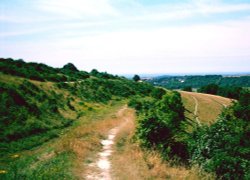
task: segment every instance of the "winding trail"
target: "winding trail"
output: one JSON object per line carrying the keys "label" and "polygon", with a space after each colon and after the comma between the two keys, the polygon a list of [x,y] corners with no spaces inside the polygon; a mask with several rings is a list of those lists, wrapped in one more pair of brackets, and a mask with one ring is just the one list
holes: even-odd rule
{"label": "winding trail", "polygon": [[128,121],[128,117],[127,119],[125,115],[124,117],[123,114],[127,109],[127,107],[123,107],[125,108],[120,109],[117,114],[118,117],[122,118],[123,122],[118,126],[114,128],[111,129],[108,133],[107,139],[103,139],[99,142],[102,144],[102,148],[101,152],[98,153],[98,157],[96,161],[88,165],[92,170],[86,175],[85,179],[90,180],[112,180],[110,172],[111,168],[110,156],[112,155],[113,151],[114,140],[117,134],[122,127],[125,126]]}
{"label": "winding trail", "polygon": [[195,110],[194,111],[195,119],[197,122],[200,127],[201,125],[201,124],[197,114],[198,112],[198,102],[197,98],[196,98],[193,96],[192,96],[195,102]]}

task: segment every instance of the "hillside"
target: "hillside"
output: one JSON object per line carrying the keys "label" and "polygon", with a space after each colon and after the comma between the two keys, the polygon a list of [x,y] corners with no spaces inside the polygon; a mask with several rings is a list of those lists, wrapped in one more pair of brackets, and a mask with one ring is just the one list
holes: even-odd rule
{"label": "hillside", "polygon": [[[128,80],[122,77],[115,76],[93,70],[89,73],[84,71],[79,71],[74,65],[70,63],[61,68],[53,68],[43,64],[33,63],[27,63],[22,60],[4,59],[0,59],[0,122],[1,126],[0,137],[1,141],[0,146],[1,151],[0,166],[0,178],[7,179],[53,179],[57,178],[70,179],[79,179],[86,178],[90,172],[95,173],[94,169],[89,171],[89,167],[96,158],[102,147],[100,142],[106,137],[111,128],[114,128],[121,123],[128,127],[123,121],[135,124],[135,114],[132,109],[126,109],[122,108],[132,99],[141,100],[146,99],[157,102],[161,99],[166,92],[165,90],[156,88],[149,84]],[[184,168],[174,169],[169,163],[164,164],[160,163],[162,161],[159,152],[156,159],[155,154],[147,153],[147,156],[155,159],[154,164],[159,164],[161,168],[152,168],[148,167],[148,163],[145,159],[143,150],[138,147],[138,143],[130,143],[133,136],[130,132],[128,137],[124,137],[128,142],[124,148],[130,150],[126,153],[134,154],[134,149],[129,149],[131,147],[137,147],[136,151],[140,151],[141,156],[137,157],[138,163],[131,161],[135,165],[129,164],[137,169],[133,173],[138,173],[137,178],[142,179],[146,177],[158,177],[157,172],[161,172],[161,177],[177,177],[179,171],[185,176],[189,176],[189,171]],[[137,131],[135,126],[129,126],[128,130],[132,132]],[[124,139],[117,140],[118,148]],[[174,173],[167,173],[166,169],[178,172]],[[169,93],[167,97],[170,98],[175,94]],[[114,148],[117,153],[121,153],[119,149]],[[121,177],[120,173],[113,176]],[[122,163],[127,163],[125,158]],[[145,169],[140,173],[142,167]],[[120,161],[112,162],[114,164]],[[117,170],[119,166],[117,163]]]}
{"label": "hillside", "polygon": [[249,176],[249,153],[250,141],[246,138],[249,134],[249,91],[243,88],[239,94],[238,101],[231,103],[230,99],[212,95],[197,93],[171,91],[163,88],[155,87],[145,82],[129,80],[125,78],[93,70],[89,72],[78,70],[71,62],[60,68],[54,68],[43,64],[33,63],[26,63],[22,60],[0,59],[0,179],[112,179],[213,179],[217,178],[228,179],[239,177],[246,180]]}
{"label": "hillside", "polygon": [[[36,159],[30,159],[25,156],[16,162],[15,153],[19,154],[25,150],[33,154],[33,150],[56,138],[60,138],[65,134],[73,127],[81,126],[86,123],[90,126],[95,123],[95,119],[105,119],[104,117],[111,113],[115,113],[116,110],[126,103],[131,96],[145,96],[149,95],[153,92],[154,87],[145,83],[139,83],[105,73],[98,72],[97,70],[93,70],[89,73],[77,70],[73,65],[69,63],[62,68],[56,69],[43,64],[33,63],[26,63],[22,60],[0,59],[0,132],[0,148],[1,152],[0,167],[1,172],[9,172],[7,177],[19,176],[28,177],[35,172],[13,172],[13,166],[27,166],[29,168],[28,164]],[[69,158],[72,154],[66,150],[61,149],[59,154],[66,152],[70,153],[62,157]],[[55,145],[53,152],[55,152],[58,145]],[[35,153],[34,158],[41,156]]]}
{"label": "hillside", "polygon": [[[38,135],[49,132],[68,126],[73,123],[74,120],[84,115],[87,111],[91,111],[103,104],[107,104],[114,100],[117,101],[128,98],[130,96],[138,94],[138,95],[149,94],[153,89],[153,87],[145,83],[141,84],[135,83],[135,82],[113,76],[106,73],[100,73],[95,70],[83,77],[78,76],[79,71],[70,70],[66,72],[68,79],[73,79],[76,81],[54,82],[48,81],[48,77],[57,77],[58,73],[46,73],[46,71],[57,72],[57,70],[47,66],[34,63],[26,63],[22,62],[22,67],[10,68],[8,67],[13,67],[20,61],[1,61],[2,69],[9,69],[3,73],[11,74],[12,73],[19,76],[14,76],[1,74],[0,78],[1,104],[1,122],[1,131],[0,138],[2,143],[16,141],[23,139],[32,135]],[[37,71],[34,70],[33,67],[44,67],[48,68],[43,70],[43,79],[39,80],[34,80],[33,72],[36,76]],[[26,72],[25,77],[24,77],[16,72]],[[37,137],[38,141],[33,142],[38,144],[41,138]],[[64,68],[58,71],[63,71],[66,69]],[[53,132],[50,136],[55,136]],[[26,76],[30,78],[28,80]]]}
{"label": "hillside", "polygon": [[181,94],[183,101],[183,103],[186,109],[185,114],[188,118],[195,120],[197,116],[200,122],[201,123],[210,124],[214,123],[223,109],[231,104],[232,100],[228,98],[226,98],[219,96],[207,94],[191,92],[181,91],[179,91]]}

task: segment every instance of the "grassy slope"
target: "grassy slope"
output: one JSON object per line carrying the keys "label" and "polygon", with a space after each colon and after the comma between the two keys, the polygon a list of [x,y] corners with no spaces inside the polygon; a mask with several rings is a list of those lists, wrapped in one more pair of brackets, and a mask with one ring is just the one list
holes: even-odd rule
{"label": "grassy slope", "polygon": [[[60,126],[54,133],[52,138],[45,133],[34,140],[28,139],[22,142],[32,142],[41,141],[34,146],[28,147],[22,151],[14,151],[6,153],[0,158],[0,178],[9,179],[59,179],[79,179],[83,177],[85,166],[92,161],[92,157],[101,149],[100,141],[106,134],[108,130],[120,123],[115,114],[126,102],[124,101],[108,101],[105,103],[98,103],[90,100],[86,101],[78,96],[86,89],[80,91],[79,88],[88,87],[85,98],[98,92],[102,92],[110,86],[117,85],[116,89],[120,88],[122,92],[129,92],[121,85],[127,82],[129,87],[134,84],[118,79],[105,81],[100,79],[100,83],[97,82],[98,78],[91,77],[92,81],[87,80],[85,86],[78,83],[68,83],[66,88],[59,88],[54,82],[41,82],[8,75],[0,74],[0,82],[18,87],[26,80],[37,86],[50,97],[55,97],[54,93],[60,96],[59,100],[61,104],[57,101],[58,113],[60,116],[47,116],[50,121],[54,118],[55,123],[60,123],[60,118],[69,119],[73,122],[69,127]],[[162,162],[159,153],[152,153],[142,151],[138,146],[131,141],[134,131],[134,122],[131,122],[125,130],[121,132],[120,136],[117,140],[117,153],[114,157],[114,165],[116,165],[114,175],[126,178],[126,175],[130,174],[130,169],[134,170],[132,176],[137,179],[151,177],[155,179],[160,178],[167,178],[186,177],[190,176],[190,172],[184,168],[173,168],[165,162]],[[212,119],[206,114],[207,110],[211,111],[213,116],[220,111],[223,103],[227,105],[231,102],[213,96],[182,92],[184,103],[189,111],[194,111],[194,101],[192,96],[196,97],[199,103],[198,115],[202,122],[207,122],[206,119]],[[44,102],[37,101],[36,97],[29,97],[31,101],[37,103],[38,106]],[[118,94],[115,99],[126,99],[126,95],[120,97],[118,92],[114,91]],[[133,113],[129,112],[128,116],[133,119]],[[99,94],[98,98],[102,97],[106,94]],[[130,90],[136,89],[136,85]],[[123,167],[124,171],[120,171]]]}
{"label": "grassy slope", "polygon": [[[67,99],[68,97],[72,97],[70,103],[74,110],[66,106],[58,108],[61,117],[67,119],[69,118],[73,120],[72,126],[57,129],[56,134],[52,139],[47,133],[39,134],[6,144],[9,146],[8,151],[4,152],[1,152],[0,165],[0,179],[13,179],[24,178],[29,179],[38,178],[51,178],[70,179],[74,179],[80,176],[78,170],[82,163],[86,160],[85,157],[100,148],[99,140],[104,134],[105,130],[110,128],[116,122],[115,117],[116,112],[125,102],[111,102],[107,104],[91,102],[84,102],[76,96],[72,95],[69,91],[63,89],[57,88],[53,82],[43,82],[28,80],[30,82],[34,84],[48,94],[53,90],[54,92],[62,95],[63,99]],[[1,74],[0,78],[0,82],[10,85],[14,84],[18,86],[22,84],[25,79],[24,78]],[[27,143],[27,148],[23,148],[23,143]],[[19,145],[23,150],[18,150]],[[10,149],[14,147],[18,151]],[[33,139],[37,136],[38,139]],[[58,119],[54,121],[61,121]],[[34,96],[34,101],[36,100]]]}
{"label": "grassy slope", "polygon": [[[189,111],[186,111],[185,115],[191,119],[194,119],[195,117],[193,113],[195,109],[195,101],[193,97],[197,98],[198,104],[198,110],[197,114],[200,121],[202,123],[210,124],[214,122],[220,113],[223,108],[223,107],[228,106],[231,104],[232,100],[228,98],[226,98],[219,96],[214,95],[206,94],[191,92],[180,91],[183,101],[185,108]],[[190,111],[191,113],[187,112]]]}
{"label": "grassy slope", "polygon": [[106,131],[119,122],[115,118],[115,114],[122,104],[118,104],[111,106],[102,106],[98,111],[90,112],[83,117],[79,119],[77,123],[61,132],[59,137],[51,140],[42,145],[27,151],[18,152],[19,157],[15,158],[12,154],[4,158],[4,162],[12,162],[7,169],[6,179],[15,177],[19,178],[24,177],[28,179],[40,178],[55,179],[81,179],[85,167],[83,162],[88,162],[88,158],[92,154],[98,151],[101,147],[99,140],[101,137],[105,136]]}
{"label": "grassy slope", "polygon": [[[70,96],[74,97],[70,104],[77,110],[67,108],[59,108],[60,114],[65,118],[77,119],[77,116],[82,112],[85,114],[73,122],[72,126],[64,128],[57,132],[57,137],[46,141],[40,145],[33,148],[13,153],[8,153],[4,156],[0,158],[0,170],[6,171],[6,174],[0,174],[4,179],[16,179],[20,178],[33,179],[45,178],[76,179],[81,179],[84,175],[87,164],[91,162],[96,153],[100,150],[101,146],[99,142],[106,134],[106,132],[119,123],[119,119],[116,118],[116,112],[127,102],[115,102],[107,104],[85,102],[84,105],[80,104],[81,100],[76,96],[72,96],[68,91],[56,87],[54,82],[43,82],[28,80],[48,93],[52,90],[61,94],[66,99]],[[134,132],[134,112],[130,109],[127,114],[131,121],[128,125],[120,134],[117,140],[117,151],[113,158],[114,168],[114,176],[118,178],[126,178],[126,176],[142,179],[149,177],[156,179],[166,178],[189,177],[192,172],[182,167],[172,167],[165,162],[162,162],[160,155],[155,152],[151,153],[142,151],[137,144],[132,143],[131,139]],[[24,78],[16,77],[8,75],[0,75],[0,82],[11,84],[22,84]],[[133,171],[131,175],[131,167]]]}
{"label": "grassy slope", "polygon": [[[46,98],[55,98],[54,93],[58,95],[60,94],[60,98],[66,99],[67,98],[72,97],[69,92],[63,90],[56,87],[55,83],[49,82],[43,82],[28,80],[24,78],[7,75],[1,74],[0,79],[0,83],[1,83],[14,87],[18,90],[25,80],[33,84],[38,88],[39,88],[39,92],[37,92],[33,94],[24,93],[22,94],[23,98],[27,101],[32,102],[32,104],[37,106],[38,109],[42,110],[43,101],[46,101]],[[75,99],[71,101],[76,110],[73,110],[68,107],[64,106],[58,106],[58,112],[54,113],[48,112],[42,112],[44,111],[39,112],[39,117],[34,116],[30,114],[28,115],[28,119],[34,119],[35,121],[44,117],[41,116],[45,116],[44,118],[48,118],[48,123],[54,124],[53,123],[59,127],[64,128],[60,124],[61,119],[70,119],[72,120],[76,118],[78,113],[80,113],[80,111],[76,111],[79,109],[77,102],[80,100],[76,97],[73,98]],[[40,100],[38,100],[37,95],[37,94],[42,93],[48,95],[46,96]],[[50,106],[48,106],[46,110],[50,111]],[[86,107],[82,107],[82,111],[86,109]],[[64,100],[60,103],[64,105]],[[32,113],[31,109],[28,113]],[[57,99],[58,103],[60,100]],[[26,91],[28,90],[23,90]],[[18,120],[18,115],[17,118]]]}

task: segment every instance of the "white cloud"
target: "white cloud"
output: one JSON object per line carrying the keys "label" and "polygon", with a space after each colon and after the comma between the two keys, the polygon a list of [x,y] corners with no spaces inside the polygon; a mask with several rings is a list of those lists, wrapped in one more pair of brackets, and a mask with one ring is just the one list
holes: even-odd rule
{"label": "white cloud", "polygon": [[246,21],[239,22],[228,22],[223,24],[211,25],[197,25],[182,27],[172,27],[149,30],[128,31],[104,33],[99,35],[85,36],[66,39],[59,39],[55,42],[60,44],[66,49],[73,47],[84,48],[87,59],[97,59],[103,57],[114,59],[122,57],[152,57],[176,56],[180,57],[219,56],[240,55],[239,50],[247,49],[250,45],[250,38],[248,34],[250,31],[250,22]]}
{"label": "white cloud", "polygon": [[[134,1],[127,3],[127,7],[124,9],[118,5],[120,1],[116,3],[106,0],[39,0],[32,3],[38,10],[34,17],[40,17],[46,21],[40,24],[36,22],[36,18],[21,16],[15,22],[16,13],[11,16],[0,16],[0,22],[4,21],[13,23],[20,22],[26,22],[24,26],[20,25],[11,27],[6,31],[1,32],[0,38],[4,40],[1,46],[0,51],[1,55],[28,60],[37,60],[55,66],[61,66],[69,61],[71,61],[81,69],[88,69],[97,68],[103,71],[108,71],[113,73],[138,72],[178,72],[214,70],[228,71],[239,68],[240,65],[246,69],[250,66],[242,66],[250,57],[250,23],[249,18],[243,18],[233,21],[205,22],[197,23],[191,21],[193,17],[202,19],[202,16],[213,15],[220,13],[232,13],[250,10],[250,5],[246,4],[239,4],[233,5],[227,4],[217,1],[212,2],[194,1],[190,4],[167,4],[159,6],[153,6],[147,7]],[[179,20],[186,20],[190,21],[189,25],[172,25],[167,22],[174,21],[179,22]],[[27,35],[27,39],[23,38],[21,41],[16,40],[8,41],[8,37],[23,35]],[[52,18],[59,20],[52,23],[48,18],[52,13]],[[129,5],[133,6],[130,11]],[[29,19],[34,22],[29,23]],[[40,39],[39,34],[43,35]],[[44,13],[44,17],[40,13]]]}
{"label": "white cloud", "polygon": [[32,42],[16,45],[15,50],[16,57],[21,57],[25,59],[31,59],[43,61],[51,65],[57,66],[61,66],[71,60],[81,69],[91,70],[93,68],[97,68],[103,71],[108,71],[114,73],[124,73],[146,72],[150,73],[161,72],[189,72],[193,71],[197,72],[208,71],[226,71],[249,70],[249,66],[241,64],[248,62],[250,55],[250,37],[247,32],[250,32],[250,22],[246,20],[240,22],[232,21],[221,24],[199,25],[188,26],[180,28],[172,27],[158,29],[116,32],[112,32],[89,36],[78,36],[74,38],[63,38],[47,40],[42,41],[37,44]]}

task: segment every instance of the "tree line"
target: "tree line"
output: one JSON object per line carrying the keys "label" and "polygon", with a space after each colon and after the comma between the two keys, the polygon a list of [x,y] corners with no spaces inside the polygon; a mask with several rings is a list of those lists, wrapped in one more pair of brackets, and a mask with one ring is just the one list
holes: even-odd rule
{"label": "tree line", "polygon": [[197,90],[198,92],[210,94],[217,95],[233,99],[237,99],[237,101],[240,97],[240,94],[243,93],[244,93],[244,88],[237,86],[220,86],[216,84],[208,84],[210,85],[203,86]]}
{"label": "tree line", "polygon": [[181,89],[189,86],[197,89],[203,86],[206,86],[210,84],[214,84],[218,85],[222,87],[227,86],[229,86],[250,87],[250,76],[248,75],[234,76],[211,75],[203,75],[205,76],[197,75],[189,75],[185,76],[164,76],[156,77],[147,81],[152,84],[170,89]]}

